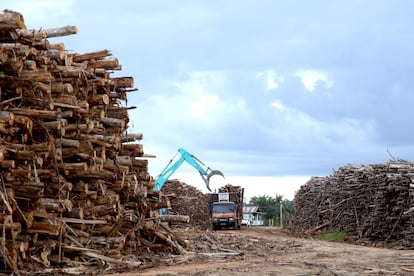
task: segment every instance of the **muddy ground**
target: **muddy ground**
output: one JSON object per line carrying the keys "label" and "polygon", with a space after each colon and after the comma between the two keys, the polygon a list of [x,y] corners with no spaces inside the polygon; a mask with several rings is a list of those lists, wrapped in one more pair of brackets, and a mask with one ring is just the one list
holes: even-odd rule
{"label": "muddy ground", "polygon": [[348,242],[337,242],[325,241],[309,238],[300,238],[285,229],[265,227],[250,227],[238,231],[234,230],[210,231],[198,231],[187,229],[179,231],[182,237],[189,240],[189,244],[184,255],[172,255],[167,258],[161,258],[159,264],[149,268],[118,274],[123,276],[142,275],[201,275],[311,275],[414,275],[414,250],[403,249],[396,246],[390,248],[359,245]]}

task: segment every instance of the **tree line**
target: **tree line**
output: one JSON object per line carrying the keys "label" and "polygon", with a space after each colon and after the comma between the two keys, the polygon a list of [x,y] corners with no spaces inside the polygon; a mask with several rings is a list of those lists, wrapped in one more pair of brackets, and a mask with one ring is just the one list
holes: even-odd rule
{"label": "tree line", "polygon": [[[255,196],[250,199],[248,205],[254,206],[258,206],[261,212],[265,213],[264,217],[265,221],[264,220],[265,225],[272,225],[272,224],[277,226],[281,225],[285,226],[290,224],[294,216],[294,212],[293,201],[286,199],[284,199],[282,195],[277,194],[273,197],[268,195]],[[281,217],[282,219],[282,225],[281,222]]]}

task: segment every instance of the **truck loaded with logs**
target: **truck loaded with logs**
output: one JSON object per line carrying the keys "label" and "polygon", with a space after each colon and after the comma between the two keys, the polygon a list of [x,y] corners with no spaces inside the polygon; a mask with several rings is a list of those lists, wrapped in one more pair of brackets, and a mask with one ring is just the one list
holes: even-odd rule
{"label": "truck loaded with logs", "polygon": [[210,194],[209,205],[209,215],[211,223],[212,230],[227,229],[231,228],[237,230],[241,229],[241,222],[243,218],[243,199],[244,189],[239,186],[226,185],[226,186],[220,189],[218,193],[214,193]]}

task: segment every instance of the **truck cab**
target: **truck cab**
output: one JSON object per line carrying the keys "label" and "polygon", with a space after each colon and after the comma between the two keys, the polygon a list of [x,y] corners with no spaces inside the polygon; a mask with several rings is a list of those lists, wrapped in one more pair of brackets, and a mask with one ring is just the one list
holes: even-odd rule
{"label": "truck cab", "polygon": [[237,216],[236,209],[237,209],[234,203],[232,202],[217,202],[212,204],[212,214],[211,218],[212,222],[212,226],[213,230],[219,229],[223,227],[230,228],[228,227],[235,228],[236,224]]}

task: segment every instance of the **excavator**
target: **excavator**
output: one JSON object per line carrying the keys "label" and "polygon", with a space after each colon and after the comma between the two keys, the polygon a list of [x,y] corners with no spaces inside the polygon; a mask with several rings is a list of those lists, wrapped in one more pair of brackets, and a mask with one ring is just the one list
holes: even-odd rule
{"label": "excavator", "polygon": [[[186,149],[180,148],[175,156],[172,158],[164,169],[155,180],[155,185],[154,190],[159,191],[170,177],[183,163],[185,161],[196,169],[197,169],[205,183],[208,190],[211,191],[210,185],[210,178],[215,175],[219,175],[225,178],[222,172],[217,170],[213,170],[205,165],[205,164],[196,157],[188,152]],[[178,152],[181,156],[177,161],[173,163],[175,158]]]}

